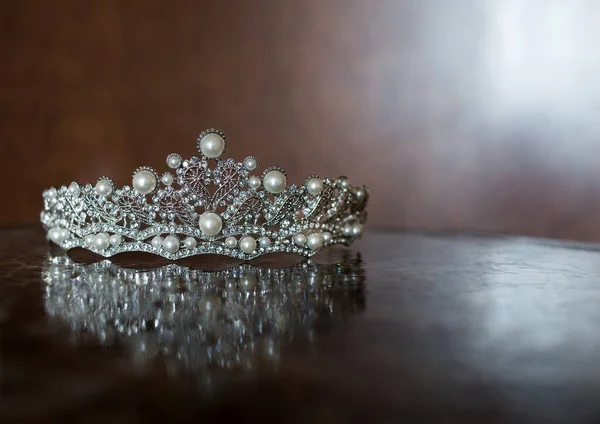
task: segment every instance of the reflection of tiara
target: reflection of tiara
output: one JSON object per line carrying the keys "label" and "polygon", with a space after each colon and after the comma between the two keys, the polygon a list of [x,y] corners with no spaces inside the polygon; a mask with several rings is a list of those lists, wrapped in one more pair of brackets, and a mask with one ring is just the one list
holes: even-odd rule
{"label": "reflection of tiara", "polygon": [[250,155],[242,163],[220,158],[225,149],[225,134],[212,128],[200,134],[197,147],[201,155],[184,161],[177,153],[167,156],[167,164],[176,174],[164,173],[160,178],[152,168],[142,167],[133,173],[132,186],[117,188],[109,177],[101,177],[95,185],[80,186],[74,182],[68,187],[51,188],[43,193],[44,209],[41,214],[41,222],[48,231],[48,238],[66,249],[83,247],[107,257],[126,251],[140,251],[153,253],[172,259],[207,253],[225,255],[241,259],[250,259],[270,252],[290,252],[309,257],[323,248],[336,243],[348,244],[361,234],[366,218],[367,191],[366,187],[352,187],[344,176],[334,180],[310,175],[301,186],[288,185],[286,174],[279,166],[265,169],[260,177],[252,174],[258,167],[258,160]]}
{"label": "reflection of tiara", "polygon": [[342,327],[348,316],[364,308],[364,274],[359,256],[353,258],[347,255],[338,264],[324,265],[305,262],[288,269],[267,269],[245,264],[221,271],[209,272],[196,270],[173,264],[150,270],[124,269],[107,260],[93,264],[78,264],[64,254],[47,260],[41,276],[46,282],[45,306],[48,313],[65,321],[80,335],[92,334],[108,345],[122,342],[133,349],[134,360],[144,362],[159,354],[165,358],[171,369],[185,368],[199,371],[211,367],[244,367],[263,360],[273,362],[292,339],[310,341],[317,331],[331,331]]}

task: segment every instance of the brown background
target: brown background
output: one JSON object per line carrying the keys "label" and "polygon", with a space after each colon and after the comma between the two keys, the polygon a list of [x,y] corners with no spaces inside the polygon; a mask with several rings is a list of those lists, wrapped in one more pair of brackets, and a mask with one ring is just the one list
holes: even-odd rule
{"label": "brown background", "polygon": [[306,174],[348,175],[351,181],[371,186],[370,223],[382,227],[486,231],[567,238],[600,240],[600,2],[593,0],[348,0],[146,1],[2,1],[0,16],[0,175],[3,203],[0,225],[37,221],[42,188],[76,181],[93,182],[100,175],[110,175],[120,184],[128,183],[132,171],[139,165],[151,165],[161,170],[167,153],[174,151],[193,156],[196,136],[204,127],[221,127],[229,136],[228,152],[238,160],[255,153],[263,165],[280,164],[299,183]]}

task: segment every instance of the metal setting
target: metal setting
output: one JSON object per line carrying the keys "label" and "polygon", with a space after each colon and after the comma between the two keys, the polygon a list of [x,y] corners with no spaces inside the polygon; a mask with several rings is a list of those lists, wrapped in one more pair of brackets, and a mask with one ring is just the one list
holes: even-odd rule
{"label": "metal setting", "polygon": [[[365,186],[353,187],[344,176],[335,180],[312,175],[300,186],[288,185],[286,172],[277,166],[268,167],[262,173],[258,169],[258,160],[252,155],[240,162],[221,158],[225,145],[225,134],[218,130],[210,129],[200,134],[197,144],[201,156],[184,159],[173,153],[166,158],[169,171],[160,176],[150,167],[141,167],[134,174],[132,186],[117,187],[105,176],[96,186],[73,183],[68,187],[51,188],[43,192],[44,207],[40,219],[48,234],[48,238],[65,249],[82,247],[106,257],[129,251],[149,252],[173,260],[200,254],[217,254],[247,260],[269,253],[289,252],[308,257],[333,244],[349,244],[361,235],[367,215],[368,190]],[[205,144],[202,152],[202,139],[207,136],[211,137]]]}

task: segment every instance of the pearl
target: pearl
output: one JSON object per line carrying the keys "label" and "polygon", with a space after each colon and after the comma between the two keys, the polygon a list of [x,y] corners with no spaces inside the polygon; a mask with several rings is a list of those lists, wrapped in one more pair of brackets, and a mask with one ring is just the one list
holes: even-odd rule
{"label": "pearl", "polygon": [[352,235],[355,236],[360,236],[362,232],[363,226],[363,225],[359,223],[355,223],[352,227]]}
{"label": "pearl", "polygon": [[255,170],[258,166],[258,162],[256,158],[252,157],[249,157],[244,160],[244,164],[245,168],[249,171],[251,171]]}
{"label": "pearl", "polygon": [[307,186],[307,190],[310,194],[317,195],[321,193],[323,189],[323,182],[318,178],[311,178],[311,179],[307,181],[306,186]]}
{"label": "pearl", "polygon": [[348,223],[342,227],[342,233],[345,235],[352,235],[353,231],[353,229],[352,224]]}
{"label": "pearl", "polygon": [[110,238],[108,234],[106,233],[99,233],[95,236],[94,241],[94,245],[98,250],[102,250],[106,249],[109,245],[110,243]]}
{"label": "pearl", "polygon": [[164,238],[163,243],[162,245],[164,250],[170,253],[174,253],[178,251],[180,246],[180,242],[179,238],[174,235],[169,235]]}
{"label": "pearl", "polygon": [[208,158],[216,158],[220,156],[223,152],[225,148],[225,141],[219,134],[215,133],[208,133],[202,137],[199,144],[200,152]]}
{"label": "pearl", "polygon": [[350,187],[350,183],[348,179],[345,177],[340,177],[337,182],[338,182],[338,184],[341,188],[346,189]]}
{"label": "pearl", "polygon": [[266,190],[271,193],[277,194],[283,191],[286,185],[286,177],[281,171],[277,170],[272,170],[265,175],[263,179],[263,184]]}
{"label": "pearl", "polygon": [[199,221],[199,228],[205,235],[209,236],[213,236],[219,234],[222,228],[222,221],[221,217],[217,214],[213,212],[205,212],[200,216]]}
{"label": "pearl", "polygon": [[306,236],[304,234],[300,233],[298,234],[297,234],[293,237],[294,243],[301,246],[305,244],[307,240]]}
{"label": "pearl", "polygon": [[73,182],[69,185],[68,189],[68,193],[71,195],[75,196],[79,194],[80,192],[80,187],[78,183],[74,182]]}
{"label": "pearl", "polygon": [[148,170],[140,170],[135,173],[133,177],[132,184],[134,189],[141,194],[147,194],[152,192],[156,187],[157,182],[156,177],[154,173]]}
{"label": "pearl", "polygon": [[167,158],[167,166],[173,169],[178,168],[181,164],[181,157],[177,154],[170,154]]}
{"label": "pearl", "polygon": [[161,248],[163,243],[163,239],[161,236],[157,235],[151,241],[152,246],[157,249],[159,249]]}
{"label": "pearl", "polygon": [[240,276],[239,283],[240,287],[245,290],[251,290],[256,286],[257,282],[256,276],[248,273],[245,273]]}
{"label": "pearl", "polygon": [[61,228],[59,232],[59,236],[61,240],[62,241],[67,240],[70,236],[70,231],[64,228]]}
{"label": "pearl", "polygon": [[196,247],[197,243],[196,239],[192,237],[187,237],[184,241],[184,246],[189,249],[193,249]]}
{"label": "pearl", "polygon": [[239,244],[241,250],[245,253],[249,253],[247,254],[254,252],[256,248],[256,241],[253,237],[249,236],[246,236],[241,239]]}
{"label": "pearl", "polygon": [[100,179],[97,183],[95,187],[95,190],[97,194],[104,197],[108,196],[112,193],[113,189],[113,187],[112,183],[108,180],[104,179]]}
{"label": "pearl", "polygon": [[120,245],[122,241],[122,239],[121,235],[117,234],[113,234],[110,238],[109,240],[111,245],[112,245],[116,247]]}
{"label": "pearl", "polygon": [[169,186],[173,183],[174,179],[173,175],[172,174],[167,172],[168,173],[164,173],[161,178],[161,182],[166,185]]}
{"label": "pearl", "polygon": [[259,245],[264,248],[265,248],[271,245],[271,241],[268,237],[264,236],[258,240]]}
{"label": "pearl", "polygon": [[365,190],[361,188],[356,191],[356,198],[359,200],[363,200],[366,196],[366,190]]}
{"label": "pearl", "polygon": [[248,181],[251,188],[256,190],[257,189],[260,187],[261,183],[261,179],[255,176],[251,176]]}
{"label": "pearl", "polygon": [[329,232],[324,232],[323,231],[322,236],[324,243],[328,243],[331,242],[332,238],[332,234]]}
{"label": "pearl", "polygon": [[198,307],[199,311],[204,313],[208,315],[218,312],[222,309],[222,302],[220,297],[212,295],[211,297],[210,295],[200,299],[198,302]]}
{"label": "pearl", "polygon": [[53,187],[49,189],[48,188],[47,193],[46,191],[48,197],[52,199],[53,198],[55,198],[58,194],[58,193],[55,187]]}
{"label": "pearl", "polygon": [[60,243],[62,241],[61,238],[61,229],[58,227],[53,227],[48,230],[48,238],[56,243]]}
{"label": "pearl", "polygon": [[225,239],[225,244],[230,248],[235,248],[237,245],[237,240],[235,237],[231,236]]}
{"label": "pearl", "polygon": [[323,245],[323,238],[321,234],[319,233],[312,233],[308,235],[307,240],[307,244],[309,248],[313,250],[317,250],[321,248]]}
{"label": "pearl", "polygon": [[85,236],[84,241],[84,242],[88,247],[92,247],[94,244],[95,236],[92,234]]}

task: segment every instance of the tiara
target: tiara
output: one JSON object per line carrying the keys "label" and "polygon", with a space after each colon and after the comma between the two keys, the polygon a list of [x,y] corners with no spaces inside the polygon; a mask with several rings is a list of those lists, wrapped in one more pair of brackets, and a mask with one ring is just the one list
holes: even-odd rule
{"label": "tiara", "polygon": [[364,309],[364,272],[359,255],[348,253],[338,262],[331,264],[318,264],[308,261],[286,269],[259,268],[247,263],[219,271],[208,272],[172,264],[148,270],[137,270],[120,267],[108,260],[90,264],[77,263],[64,254],[49,258],[43,265],[42,277],[46,284],[44,299],[46,312],[67,324],[82,343],[90,337],[105,345],[122,344],[130,348],[133,361],[145,363],[160,355],[172,370],[203,371],[209,368],[246,368],[261,360],[276,363],[283,348],[293,340],[313,341],[316,330],[340,330],[349,316]]}
{"label": "tiara", "polygon": [[226,146],[226,135],[219,130],[210,129],[201,133],[196,143],[200,156],[184,160],[178,153],[169,154],[166,161],[171,171],[160,175],[151,167],[140,167],[133,173],[132,186],[117,187],[109,177],[100,177],[94,187],[89,184],[82,186],[75,182],[59,188],[53,187],[43,192],[44,207],[40,217],[49,239],[66,250],[82,247],[106,257],[129,251],[149,252],[173,260],[200,254],[216,254],[246,260],[269,253],[288,252],[308,257],[333,244],[349,244],[361,235],[367,215],[368,189],[363,186],[353,188],[346,177],[331,179],[310,175],[301,186],[288,185],[286,172],[281,167],[271,166],[258,175],[259,160],[251,155],[242,162],[221,158]]}

